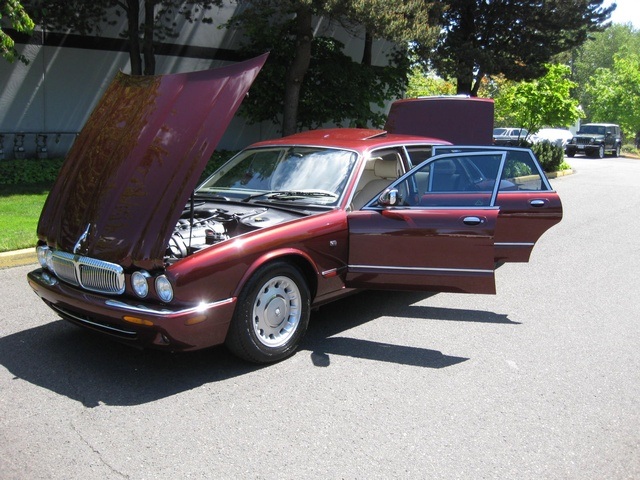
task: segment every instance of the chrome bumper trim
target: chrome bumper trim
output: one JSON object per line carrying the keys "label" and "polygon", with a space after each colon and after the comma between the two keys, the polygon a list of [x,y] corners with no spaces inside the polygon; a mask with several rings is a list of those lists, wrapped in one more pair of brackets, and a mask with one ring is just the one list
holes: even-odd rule
{"label": "chrome bumper trim", "polygon": [[71,319],[85,325],[101,330],[105,330],[115,334],[121,335],[127,337],[134,338],[137,336],[136,332],[125,330],[120,329],[101,323],[95,322],[79,316],[65,309],[61,308],[54,304],[49,304],[50,308],[51,308],[63,317]]}
{"label": "chrome bumper trim", "polygon": [[368,271],[372,270],[377,271],[397,271],[401,272],[431,274],[435,272],[458,273],[471,273],[492,274],[494,270],[480,269],[445,268],[414,267],[387,266],[367,265],[349,265],[349,270],[364,270]]}
{"label": "chrome bumper trim", "polygon": [[535,245],[535,243],[533,242],[497,242],[493,245],[498,246],[516,246],[531,247]]}
{"label": "chrome bumper trim", "polygon": [[177,310],[173,310],[166,308],[154,308],[141,305],[131,305],[122,301],[112,300],[106,300],[105,304],[110,307],[126,310],[131,312],[148,314],[161,316],[170,315],[187,315],[201,312],[234,302],[236,298],[233,297],[210,303],[202,303],[195,307]]}

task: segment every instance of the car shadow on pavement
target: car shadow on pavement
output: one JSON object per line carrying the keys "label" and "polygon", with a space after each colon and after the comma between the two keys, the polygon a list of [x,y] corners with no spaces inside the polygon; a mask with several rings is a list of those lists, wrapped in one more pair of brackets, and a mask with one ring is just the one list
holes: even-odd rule
{"label": "car shadow on pavement", "polygon": [[[153,350],[140,350],[111,341],[101,336],[74,326],[62,319],[0,338],[0,362],[13,376],[14,381],[23,380],[77,401],[90,408],[102,404],[123,406],[144,404],[207,384],[226,380],[265,368],[238,360],[223,348],[213,348],[199,351],[172,354]],[[498,323],[512,323],[505,316],[484,312],[470,312],[451,309],[435,309],[411,305],[426,298],[430,294],[394,292],[380,293],[364,292],[321,308],[312,314],[310,327],[298,354],[309,353],[314,366],[329,366],[329,355],[339,355],[432,368],[441,368],[464,362],[466,358],[444,355],[440,351],[414,347],[379,343],[355,338],[335,337],[335,335],[384,315],[422,319],[431,318],[464,322],[468,315],[479,321]]]}
{"label": "car shadow on pavement", "polygon": [[336,335],[382,316],[408,318],[424,320],[510,324],[519,324],[508,319],[507,316],[484,311],[442,308],[414,305],[436,293],[390,291],[386,292],[365,291],[353,296],[322,307],[313,315],[307,335],[301,346],[301,350],[310,350],[313,364],[320,367],[330,366],[330,354],[430,368],[444,368],[466,361],[468,358],[445,355],[436,350],[373,341]]}

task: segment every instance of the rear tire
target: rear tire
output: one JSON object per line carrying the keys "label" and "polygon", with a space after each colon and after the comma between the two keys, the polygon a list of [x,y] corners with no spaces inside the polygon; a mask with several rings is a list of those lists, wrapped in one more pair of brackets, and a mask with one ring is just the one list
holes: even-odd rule
{"label": "rear tire", "polygon": [[256,363],[268,363],[280,361],[294,353],[307,329],[310,313],[310,296],[309,289],[302,273],[292,264],[284,262],[276,262],[259,268],[243,288],[239,296],[234,314],[225,343],[228,349],[240,358]]}

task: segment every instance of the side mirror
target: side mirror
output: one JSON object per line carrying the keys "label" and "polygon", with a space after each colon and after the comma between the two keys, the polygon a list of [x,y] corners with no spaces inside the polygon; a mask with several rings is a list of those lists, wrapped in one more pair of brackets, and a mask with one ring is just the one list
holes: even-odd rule
{"label": "side mirror", "polygon": [[386,207],[390,207],[398,205],[400,198],[398,190],[393,188],[391,189],[387,189],[381,193],[378,199],[378,203],[382,206]]}

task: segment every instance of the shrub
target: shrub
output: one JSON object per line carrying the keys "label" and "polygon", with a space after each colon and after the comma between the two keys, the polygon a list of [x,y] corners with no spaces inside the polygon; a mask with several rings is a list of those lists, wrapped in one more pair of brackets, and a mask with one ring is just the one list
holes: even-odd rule
{"label": "shrub", "polygon": [[625,154],[635,156],[640,156],[640,149],[636,148],[633,144],[627,144],[623,145],[621,150],[623,154]]}
{"label": "shrub", "polygon": [[14,185],[53,184],[63,163],[63,159],[59,158],[51,159],[34,159],[4,160],[0,161],[0,185]]}
{"label": "shrub", "polygon": [[545,172],[554,172],[560,170],[560,167],[564,161],[564,151],[562,147],[554,145],[547,141],[533,144],[530,147],[533,152],[542,166]]}
{"label": "shrub", "polygon": [[[0,185],[53,185],[57,177],[64,160],[61,158],[54,158],[50,159],[36,159],[0,160]],[[228,151],[215,151],[211,157],[202,175],[201,180],[203,180],[231,157],[236,152]]]}
{"label": "shrub", "polygon": [[519,161],[513,162],[507,162],[505,167],[505,171],[503,176],[507,178],[515,178],[529,175],[532,173],[531,169],[528,165],[524,163]]}

